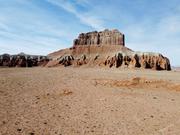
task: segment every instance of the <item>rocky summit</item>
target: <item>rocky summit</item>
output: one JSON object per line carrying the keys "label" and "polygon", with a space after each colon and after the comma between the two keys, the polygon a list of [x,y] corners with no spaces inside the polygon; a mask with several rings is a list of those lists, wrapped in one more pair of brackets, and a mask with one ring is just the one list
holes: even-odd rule
{"label": "rocky summit", "polygon": [[96,67],[94,66],[106,67],[113,68],[111,67],[120,68],[139,68],[144,69],[165,70],[171,70],[171,67],[169,59],[161,54],[157,53],[149,52],[136,52],[126,47],[125,46],[125,38],[124,34],[123,34],[117,30],[109,30],[105,30],[100,32],[95,31],[93,32],[83,33],[79,34],[78,38],[74,40],[73,45],[73,47],[57,51],[48,55],[52,60],[48,62],[47,66],[49,67],[58,66],[62,65],[66,67],[69,66],[73,66],[77,67],[79,66]]}
{"label": "rocky summit", "polygon": [[124,34],[120,33],[119,31],[115,29],[110,31],[111,30],[106,29],[106,30],[98,32],[96,31],[92,32],[84,33],[79,34],[78,38],[74,40],[73,45],[73,46],[82,45],[123,45],[123,46],[125,45]]}

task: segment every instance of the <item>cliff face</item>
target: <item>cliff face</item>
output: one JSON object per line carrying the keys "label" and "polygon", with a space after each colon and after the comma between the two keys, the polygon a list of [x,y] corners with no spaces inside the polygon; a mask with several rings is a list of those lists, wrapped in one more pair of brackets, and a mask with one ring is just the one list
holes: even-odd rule
{"label": "cliff face", "polygon": [[72,48],[61,50],[57,52],[50,54],[49,55],[53,60],[48,63],[47,65],[48,67],[62,65],[66,67],[67,66],[79,66],[96,67],[94,66],[106,67],[113,68],[111,67],[120,68],[140,68],[144,69],[165,70],[171,70],[170,62],[169,59],[158,53],[146,52],[135,52],[125,46],[124,37],[124,35],[117,30],[105,30],[100,32],[94,31],[96,32],[83,33],[79,35],[77,39],[74,40],[74,43]]}
{"label": "cliff face", "polygon": [[22,54],[12,55],[6,54],[0,55],[0,66],[7,67],[26,67],[41,66],[45,66],[48,62],[49,60],[47,56],[40,56],[32,55],[28,55],[21,53]]}
{"label": "cliff face", "polygon": [[125,44],[124,35],[117,30],[103,30],[105,31],[97,32],[97,31],[86,33],[81,33],[78,37],[78,39],[75,39],[73,45],[73,46],[82,45],[120,45],[124,46]]}

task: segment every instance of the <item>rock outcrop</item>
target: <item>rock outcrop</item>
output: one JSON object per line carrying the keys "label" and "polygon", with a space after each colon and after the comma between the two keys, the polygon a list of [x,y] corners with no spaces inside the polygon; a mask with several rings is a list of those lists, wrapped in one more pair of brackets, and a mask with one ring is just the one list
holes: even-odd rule
{"label": "rock outcrop", "polygon": [[84,54],[78,57],[75,57],[75,58],[71,55],[70,54],[65,56],[60,57],[59,62],[60,65],[69,66],[73,65],[74,66],[78,66],[85,65],[89,67],[90,66],[97,66],[106,67],[113,68],[111,67],[120,68],[140,68],[145,69],[164,70],[171,70],[170,62],[168,58],[165,57],[160,54],[155,54],[150,52],[146,53],[140,52],[132,52],[129,54],[125,54],[125,53],[120,51],[113,55],[108,55],[104,56],[98,55],[100,54],[89,56],[91,55],[86,55]]}
{"label": "rock outcrop", "polygon": [[103,63],[104,65],[109,67],[113,67],[113,66],[117,68],[121,67],[138,68],[148,69],[161,70],[171,70],[170,62],[168,58],[165,57],[158,53],[144,52],[131,52],[125,53],[121,51],[119,52],[118,52],[113,56],[108,56],[106,60]]}
{"label": "rock outcrop", "polygon": [[78,37],[78,39],[75,39],[73,45],[73,46],[82,45],[120,45],[124,46],[125,44],[124,34],[121,33],[117,30],[111,30],[111,31],[107,29],[106,30],[99,32],[96,31],[87,33],[81,33]]}
{"label": "rock outcrop", "polygon": [[113,68],[111,67],[120,68],[140,68],[144,69],[165,70],[171,70],[171,67],[169,59],[158,53],[146,52],[135,52],[125,46],[124,37],[124,35],[117,30],[106,30],[99,32],[95,31],[95,32],[84,33],[80,34],[78,38],[74,40],[73,47],[68,49],[61,50],[57,52],[48,55],[53,59],[53,60],[47,64],[48,67],[62,65],[66,67],[69,66],[83,66],[92,67],[97,66],[106,67]]}
{"label": "rock outcrop", "polygon": [[28,55],[23,53],[21,53],[16,55],[12,55],[6,54],[0,55],[0,66],[7,67],[29,67],[40,66],[44,66],[48,63],[49,59],[47,56],[30,55]]}

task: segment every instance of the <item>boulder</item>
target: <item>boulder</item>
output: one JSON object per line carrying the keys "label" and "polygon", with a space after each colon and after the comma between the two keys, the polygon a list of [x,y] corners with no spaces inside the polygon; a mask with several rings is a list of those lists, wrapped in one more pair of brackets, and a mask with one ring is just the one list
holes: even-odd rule
{"label": "boulder", "polygon": [[59,58],[59,64],[66,66],[64,67],[69,66],[73,64],[72,62],[74,61],[74,59],[72,55],[65,55]]}
{"label": "boulder", "polygon": [[2,54],[4,55],[0,55],[0,66],[9,66],[11,57],[9,54]]}

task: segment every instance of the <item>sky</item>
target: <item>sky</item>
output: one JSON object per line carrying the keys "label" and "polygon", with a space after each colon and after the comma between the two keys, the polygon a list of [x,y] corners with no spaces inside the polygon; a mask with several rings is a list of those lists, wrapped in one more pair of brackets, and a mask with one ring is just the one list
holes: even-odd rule
{"label": "sky", "polygon": [[61,49],[71,47],[73,43],[73,39],[77,38],[79,33],[93,31],[95,30],[100,31],[106,29],[116,29],[125,34],[126,42],[126,46],[136,51],[154,52],[158,52],[170,58],[171,64],[174,66],[180,66],[180,0],[0,0],[0,54],[6,53],[15,54],[22,52],[29,54],[37,54],[46,55],[51,52]]}

